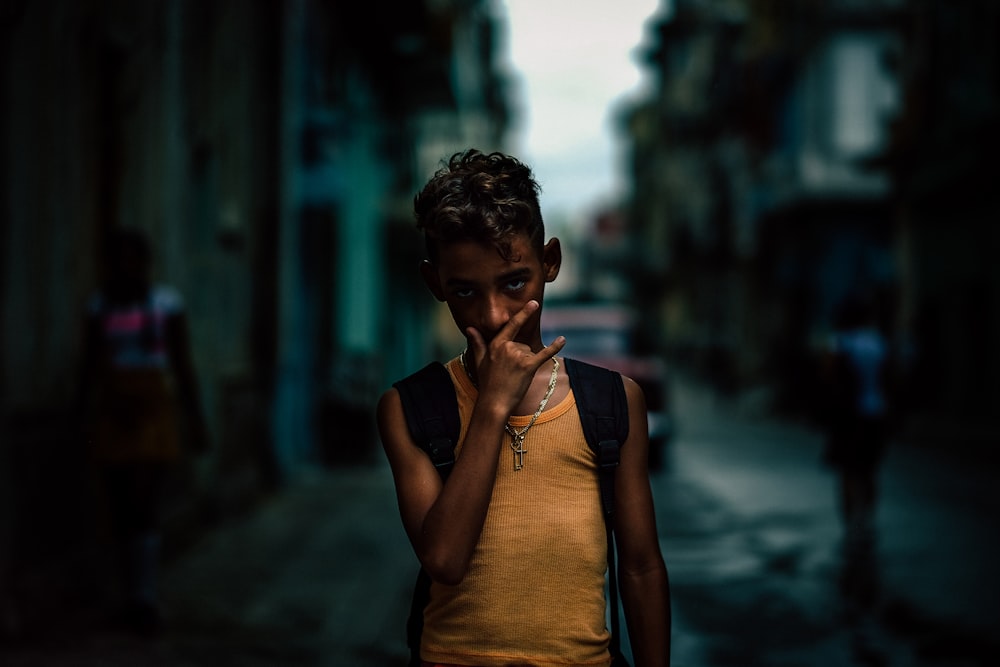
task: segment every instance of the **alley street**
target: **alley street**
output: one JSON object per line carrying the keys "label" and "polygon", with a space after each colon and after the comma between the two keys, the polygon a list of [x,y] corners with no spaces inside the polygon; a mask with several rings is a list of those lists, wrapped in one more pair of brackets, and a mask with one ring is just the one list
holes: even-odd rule
{"label": "alley street", "polygon": [[[667,468],[653,476],[660,535],[673,589],[675,667],[829,667],[851,665],[966,667],[994,664],[1000,619],[996,570],[1000,546],[994,524],[999,502],[991,487],[996,470],[945,450],[898,445],[891,450],[883,472],[883,493],[873,541],[858,564],[846,559],[830,473],[820,465],[821,435],[803,426],[753,416],[748,404],[721,400],[691,385],[675,391],[679,434],[671,446]],[[168,666],[296,666],[399,667],[405,664],[403,629],[416,564],[397,517],[391,479],[384,464],[319,472],[203,538],[171,560],[161,580],[167,624],[162,636],[147,641],[108,629],[101,611],[70,603],[48,631],[37,630],[0,653],[1,663],[10,667],[163,665]],[[873,592],[867,604],[849,605],[840,591],[851,564]]]}
{"label": "alley street", "polygon": [[[1000,554],[1000,539],[994,525],[1000,501],[995,488],[996,466],[944,445],[937,449],[897,443],[890,450],[881,475],[882,489],[873,542],[853,556],[837,516],[833,474],[821,464],[822,434],[797,424],[755,418],[749,403],[721,401],[708,392],[686,385],[677,394],[681,434],[674,444],[669,470],[654,477],[661,542],[671,575],[674,609],[681,627],[675,627],[675,665],[694,667],[830,667],[868,665],[969,667],[996,664],[1000,623],[996,563]],[[871,592],[867,605],[852,604],[842,593],[844,582],[861,580]]]}

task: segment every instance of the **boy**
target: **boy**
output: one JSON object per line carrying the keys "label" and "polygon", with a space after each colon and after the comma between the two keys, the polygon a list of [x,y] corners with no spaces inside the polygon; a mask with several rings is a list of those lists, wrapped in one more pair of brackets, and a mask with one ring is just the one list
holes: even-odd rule
{"label": "boy", "polygon": [[[434,297],[445,303],[468,342],[466,349],[447,364],[457,394],[462,427],[454,467],[446,483],[409,434],[397,390],[387,390],[377,409],[379,432],[393,473],[403,525],[422,565],[432,581],[420,647],[423,664],[476,667],[504,665],[610,665],[604,594],[607,548],[594,456],[585,440],[564,365],[557,356],[567,342],[562,336],[544,346],[539,328],[544,285],[557,277],[562,259],[559,239],[545,241],[537,186],[529,168],[510,156],[469,151],[454,155],[415,198],[416,225],[424,234],[429,258],[421,264],[421,275]],[[615,493],[615,532],[618,542],[622,596],[636,667],[669,666],[670,618],[668,577],[659,548],[646,465],[648,448],[645,401],[640,388],[624,378],[631,433],[622,448]]]}

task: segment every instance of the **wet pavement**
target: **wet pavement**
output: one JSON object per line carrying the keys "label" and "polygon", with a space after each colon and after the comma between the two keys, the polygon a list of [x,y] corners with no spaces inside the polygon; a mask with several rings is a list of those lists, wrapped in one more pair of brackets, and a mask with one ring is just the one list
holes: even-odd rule
{"label": "wet pavement", "polygon": [[[851,665],[892,665],[900,667],[967,667],[1000,664],[1000,604],[996,563],[1000,561],[1000,543],[996,523],[1000,502],[993,488],[997,469],[950,449],[894,445],[883,468],[880,510],[868,539],[845,541],[835,508],[832,475],[819,465],[822,437],[802,425],[752,416],[747,403],[724,401],[686,385],[675,392],[679,432],[670,449],[667,468],[652,477],[661,542],[671,578],[675,619],[673,661],[675,667],[828,667]],[[416,564],[398,520],[389,470],[381,464],[312,473],[239,519],[228,521],[170,560],[161,581],[166,627],[156,638],[141,639],[109,627],[103,609],[78,600],[61,608],[49,625],[0,650],[0,663],[11,667],[164,665],[169,666],[289,666],[402,667],[406,657],[403,629]],[[847,596],[845,590],[860,591],[868,596]]]}
{"label": "wet pavement", "polygon": [[670,470],[654,478],[662,545],[672,579],[673,602],[681,627],[675,629],[675,666],[831,667],[845,665],[945,666],[1000,665],[1000,615],[998,561],[1000,545],[996,522],[1000,499],[995,489],[997,466],[972,459],[969,452],[894,444],[882,469],[880,507],[871,533],[847,540],[836,510],[833,475],[821,463],[822,435],[795,423],[757,419],[737,404],[688,387],[679,394],[683,432],[673,446]]}

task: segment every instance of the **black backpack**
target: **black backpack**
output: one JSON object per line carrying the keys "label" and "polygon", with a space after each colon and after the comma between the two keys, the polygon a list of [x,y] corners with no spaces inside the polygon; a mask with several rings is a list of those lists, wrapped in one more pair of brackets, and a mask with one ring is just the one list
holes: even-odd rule
{"label": "black backpack", "polygon": [[[614,667],[628,667],[620,648],[620,627],[615,549],[613,529],[615,473],[620,459],[620,447],[626,441],[629,429],[627,400],[620,374],[591,364],[567,358],[565,364],[588,445],[597,457],[602,509],[606,527],[611,617],[611,636],[609,649]],[[438,362],[432,362],[419,371],[395,383],[394,387],[398,390],[408,427],[414,440],[428,455],[444,481],[450,473],[455,461],[454,449],[459,437],[460,425],[457,401],[451,377],[444,365]],[[423,611],[429,599],[430,579],[422,567],[417,576],[407,627],[407,642],[411,652],[410,667],[420,667],[419,649],[423,625]]]}

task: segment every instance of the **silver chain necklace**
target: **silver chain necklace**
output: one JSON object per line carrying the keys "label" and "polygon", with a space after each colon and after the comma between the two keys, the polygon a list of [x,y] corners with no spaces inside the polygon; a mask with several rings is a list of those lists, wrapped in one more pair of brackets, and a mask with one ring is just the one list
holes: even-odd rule
{"label": "silver chain necklace", "polygon": [[[537,409],[526,426],[519,430],[512,427],[508,421],[504,426],[505,430],[511,437],[510,446],[514,454],[514,471],[520,471],[524,465],[524,455],[527,451],[524,445],[525,438],[528,431],[533,425],[547,404],[553,393],[557,382],[559,366],[558,358],[553,357],[553,367],[547,389]],[[460,363],[470,380],[475,385],[470,372],[465,362],[466,350],[463,350],[459,358]]]}

